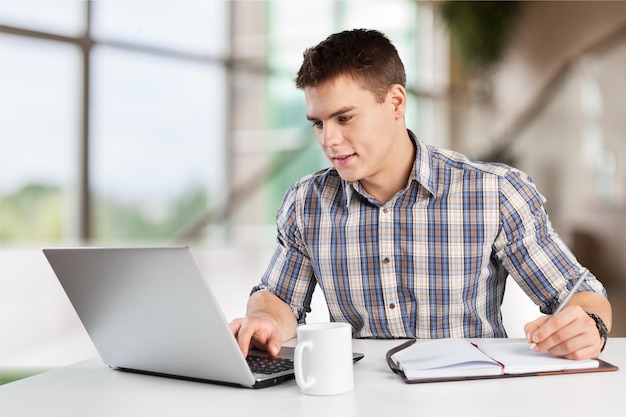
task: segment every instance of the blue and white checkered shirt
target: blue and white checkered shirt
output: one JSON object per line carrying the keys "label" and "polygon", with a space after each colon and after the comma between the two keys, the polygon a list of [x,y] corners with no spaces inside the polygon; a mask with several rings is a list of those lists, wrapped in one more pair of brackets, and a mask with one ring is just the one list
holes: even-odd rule
{"label": "blue and white checkered shirt", "polygon": [[544,313],[550,313],[566,295],[578,276],[586,273],[585,289],[605,294],[602,284],[586,269],[582,267],[552,228],[543,206],[544,200],[527,175],[509,166],[474,161],[454,152],[425,145],[409,131],[409,135],[416,147],[416,159],[407,186],[384,205],[367,193],[358,182],[350,183],[342,180],[335,169],[324,170],[301,179],[288,190],[277,215],[278,247],[261,282],[253,291],[266,290],[275,294],[289,305],[300,323],[304,322],[314,289],[318,284],[324,293],[332,320],[351,323],[357,337],[392,338],[505,337],[500,308],[503,299],[506,278],[509,273]]}

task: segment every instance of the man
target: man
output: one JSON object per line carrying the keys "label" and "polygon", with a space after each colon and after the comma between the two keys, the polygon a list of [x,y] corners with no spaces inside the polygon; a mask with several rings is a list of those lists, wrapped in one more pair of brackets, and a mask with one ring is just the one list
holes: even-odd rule
{"label": "man", "polygon": [[542,205],[545,201],[525,174],[506,165],[476,162],[456,153],[427,146],[407,130],[404,117],[407,104],[404,68],[395,48],[383,34],[369,30],[353,30],[334,34],[306,52],[295,85],[304,90],[308,120],[312,123],[321,147],[333,167],[302,178],[288,190],[277,215],[278,247],[264,276],[249,298],[245,317],[233,320],[230,326],[245,355],[251,345],[277,355],[283,341],[295,337],[297,325],[304,322],[314,288],[319,285],[328,303],[331,320],[351,323],[355,337],[391,338],[506,337],[500,311],[506,277],[510,274],[545,314],[552,314],[580,276],[585,275],[584,283],[565,308],[554,316],[544,316],[524,326],[531,348],[570,358],[589,358],[599,355],[607,336],[598,330],[611,324],[611,308],[602,284],[587,270],[580,265],[553,230]]}

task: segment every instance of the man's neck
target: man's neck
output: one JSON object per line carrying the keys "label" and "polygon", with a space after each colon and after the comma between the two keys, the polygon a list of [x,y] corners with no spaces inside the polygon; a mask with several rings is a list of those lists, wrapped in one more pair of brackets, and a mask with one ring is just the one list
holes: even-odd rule
{"label": "man's neck", "polygon": [[367,192],[383,204],[387,203],[394,195],[406,187],[409,178],[415,161],[415,146],[408,133],[405,128],[405,139],[399,139],[393,153],[393,160],[398,162],[390,165],[388,169],[381,178],[367,179],[360,180],[361,184]]}

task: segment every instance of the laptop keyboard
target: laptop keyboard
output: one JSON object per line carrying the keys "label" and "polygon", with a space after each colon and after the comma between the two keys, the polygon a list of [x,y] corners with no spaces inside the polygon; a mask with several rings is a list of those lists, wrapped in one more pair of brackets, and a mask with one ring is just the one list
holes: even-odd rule
{"label": "laptop keyboard", "polygon": [[269,375],[284,371],[293,369],[293,360],[286,358],[261,357],[257,356],[251,356],[249,355],[246,359],[250,368],[253,373],[257,373]]}

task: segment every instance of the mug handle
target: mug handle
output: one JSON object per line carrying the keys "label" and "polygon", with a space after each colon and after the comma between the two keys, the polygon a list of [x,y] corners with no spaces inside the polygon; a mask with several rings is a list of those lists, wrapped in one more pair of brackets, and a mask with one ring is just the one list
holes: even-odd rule
{"label": "mug handle", "polygon": [[315,384],[315,380],[314,376],[309,375],[305,380],[302,367],[303,351],[306,349],[313,349],[313,345],[311,341],[304,341],[297,344],[295,349],[294,356],[294,371],[297,385],[303,389],[307,389],[311,388]]}

